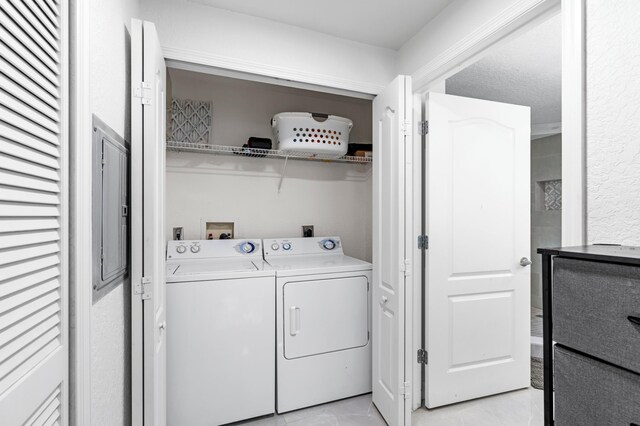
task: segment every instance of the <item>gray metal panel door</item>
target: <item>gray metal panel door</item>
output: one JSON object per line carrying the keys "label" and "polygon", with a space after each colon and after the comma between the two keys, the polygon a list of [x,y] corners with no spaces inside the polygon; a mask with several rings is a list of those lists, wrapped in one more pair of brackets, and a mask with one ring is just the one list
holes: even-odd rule
{"label": "gray metal panel door", "polygon": [[125,272],[126,268],[127,250],[127,216],[128,212],[127,201],[127,153],[120,147],[107,139],[103,139],[102,208],[102,241],[103,257],[101,277],[104,282]]}

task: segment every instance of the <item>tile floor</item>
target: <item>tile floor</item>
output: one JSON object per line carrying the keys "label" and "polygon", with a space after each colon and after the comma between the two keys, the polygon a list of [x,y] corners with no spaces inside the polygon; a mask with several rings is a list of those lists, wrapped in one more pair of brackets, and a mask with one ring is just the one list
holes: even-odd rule
{"label": "tile floor", "polygon": [[302,426],[347,425],[351,426],[362,425],[384,426],[386,424],[371,401],[371,394],[368,394],[359,396],[321,405],[263,418],[252,421],[241,423],[242,426]]}
{"label": "tile floor", "polygon": [[[506,426],[543,425],[543,392],[530,388],[429,410],[419,409],[412,414],[412,426],[465,426],[469,425],[478,426]],[[300,426],[305,425],[313,426],[378,425],[382,426],[386,424],[371,401],[371,395],[368,394],[327,404],[246,422],[241,426],[286,426],[293,425]]]}
{"label": "tile floor", "polygon": [[469,425],[478,426],[519,426],[530,425],[535,426],[544,424],[544,414],[543,391],[531,388],[520,390],[443,407],[430,410],[420,409],[412,414],[412,426],[465,426]]}

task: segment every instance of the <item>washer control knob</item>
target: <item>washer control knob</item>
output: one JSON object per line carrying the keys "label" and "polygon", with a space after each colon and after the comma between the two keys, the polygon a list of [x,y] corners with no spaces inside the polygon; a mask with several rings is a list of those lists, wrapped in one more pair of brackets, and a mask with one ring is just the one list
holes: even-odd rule
{"label": "washer control knob", "polygon": [[283,250],[290,250],[291,248],[291,244],[289,243],[283,243],[282,246]]}
{"label": "washer control knob", "polygon": [[278,243],[274,242],[271,246],[271,249],[275,251],[279,249],[279,247],[280,247]]}
{"label": "washer control knob", "polygon": [[324,241],[323,244],[324,249],[329,250],[333,250],[336,246],[336,242],[332,240],[329,239]]}
{"label": "washer control knob", "polygon": [[248,254],[249,254],[255,251],[255,245],[251,242],[243,242],[240,247],[242,252]]}
{"label": "washer control knob", "polygon": [[186,246],[182,245],[180,245],[176,247],[176,249],[177,253],[181,254],[186,252]]}
{"label": "washer control knob", "polygon": [[195,244],[193,244],[192,246],[191,244],[190,251],[193,253],[198,253],[200,250],[200,246]]}

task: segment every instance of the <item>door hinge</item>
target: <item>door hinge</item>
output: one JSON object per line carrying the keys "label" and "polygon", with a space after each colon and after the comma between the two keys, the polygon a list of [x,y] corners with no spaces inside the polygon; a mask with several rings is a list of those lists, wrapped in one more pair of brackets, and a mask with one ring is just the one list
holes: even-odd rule
{"label": "door hinge", "polygon": [[401,130],[404,136],[406,136],[410,134],[412,126],[412,122],[407,120],[408,121],[404,121],[402,124]]}
{"label": "door hinge", "polygon": [[429,248],[429,239],[428,235],[419,235],[417,238],[417,245],[418,249],[423,250],[425,250]]}
{"label": "door hinge", "polygon": [[418,131],[419,135],[427,135],[429,131],[429,122],[427,121],[420,121],[418,124]]}
{"label": "door hinge", "polygon": [[146,105],[151,105],[151,96],[150,98],[151,90],[151,83],[140,82],[139,87],[136,87],[134,91],[134,98],[140,98],[141,104]]}
{"label": "door hinge", "polygon": [[404,396],[404,399],[409,399],[411,394],[411,383],[409,382],[403,382],[402,386],[401,384],[400,394]]}
{"label": "door hinge", "polygon": [[410,274],[411,266],[411,260],[409,259],[405,259],[401,262],[400,263],[400,272],[403,272],[405,276],[409,275]]}
{"label": "door hinge", "polygon": [[417,354],[417,362],[420,364],[428,364],[428,353],[426,350],[422,349],[418,349]]}
{"label": "door hinge", "polygon": [[145,300],[151,299],[152,295],[152,290],[151,286],[152,282],[151,278],[147,277],[142,277],[139,283],[135,284],[134,290],[135,294],[140,294],[142,299]]}

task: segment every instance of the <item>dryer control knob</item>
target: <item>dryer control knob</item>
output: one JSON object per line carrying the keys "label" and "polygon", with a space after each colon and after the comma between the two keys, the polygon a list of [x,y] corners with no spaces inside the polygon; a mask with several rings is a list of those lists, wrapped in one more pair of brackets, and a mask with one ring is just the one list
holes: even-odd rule
{"label": "dryer control knob", "polygon": [[198,245],[191,245],[190,250],[193,253],[198,253],[200,250],[200,246]]}
{"label": "dryer control knob", "polygon": [[242,242],[241,248],[242,252],[248,254],[252,253],[255,249],[255,245],[253,243],[249,242],[244,242],[243,244]]}
{"label": "dryer control knob", "polygon": [[176,249],[177,253],[181,254],[186,252],[186,246],[182,245],[180,245],[176,247]]}
{"label": "dryer control knob", "polygon": [[336,245],[335,241],[331,240],[325,240],[323,243],[323,247],[327,250],[333,250],[336,246]]}
{"label": "dryer control knob", "polygon": [[271,245],[271,249],[274,250],[274,251],[279,249],[279,245],[278,243],[274,243]]}
{"label": "dryer control knob", "polygon": [[283,250],[290,250],[291,248],[291,244],[289,243],[283,243],[282,246]]}

